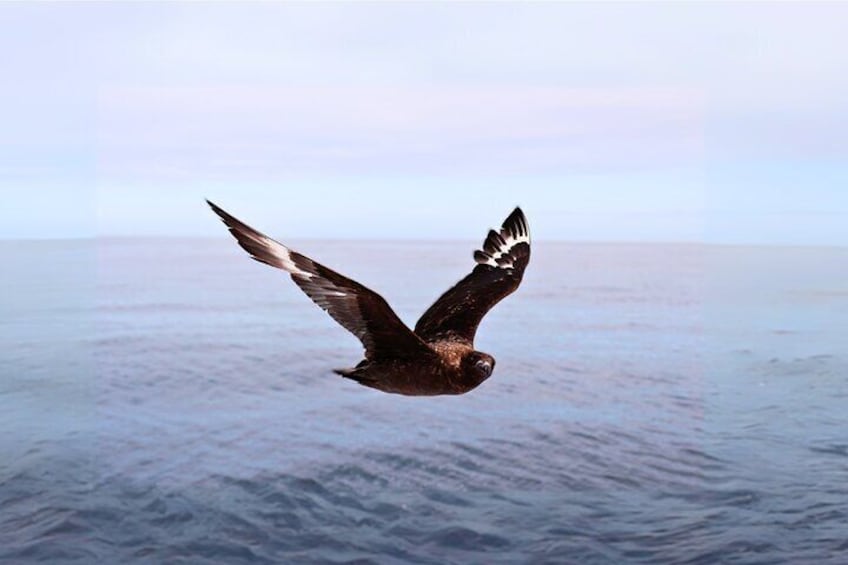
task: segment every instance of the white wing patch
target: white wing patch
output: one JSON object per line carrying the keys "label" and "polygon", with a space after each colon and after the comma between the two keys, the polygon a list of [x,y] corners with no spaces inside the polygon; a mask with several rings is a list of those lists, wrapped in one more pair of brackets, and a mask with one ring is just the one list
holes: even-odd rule
{"label": "white wing patch", "polygon": [[208,204],[224,223],[240,245],[244,249],[256,260],[284,270],[294,275],[298,275],[311,280],[314,275],[298,266],[292,258],[290,249],[284,245],[242,222],[207,199]]}
{"label": "white wing patch", "polygon": [[247,235],[257,244],[264,248],[267,253],[271,255],[279,261],[278,267],[290,273],[299,275],[309,279],[313,278],[313,274],[300,268],[292,261],[291,257],[290,250],[282,244],[262,234],[257,234],[251,233]]}
{"label": "white wing patch", "polygon": [[526,220],[521,210],[516,210],[504,223],[500,232],[490,231],[483,245],[483,249],[475,252],[475,260],[479,263],[502,269],[509,269],[514,268],[514,258],[511,253],[512,249],[520,243],[530,244],[530,235]]}

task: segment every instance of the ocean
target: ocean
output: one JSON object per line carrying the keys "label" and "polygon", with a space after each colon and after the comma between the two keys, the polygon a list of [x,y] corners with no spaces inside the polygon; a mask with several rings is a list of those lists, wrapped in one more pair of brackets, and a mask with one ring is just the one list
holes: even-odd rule
{"label": "ocean", "polygon": [[[365,388],[330,372],[361,360],[360,343],[309,301],[283,273],[253,262],[226,235],[213,239],[124,239],[0,242],[0,561],[12,563],[616,563],[848,563],[848,249],[646,244],[572,244],[537,241],[522,287],[484,318],[475,345],[498,360],[492,379],[464,396],[407,398]],[[409,325],[445,290],[469,271],[476,242],[292,241],[292,247],[380,292]]]}

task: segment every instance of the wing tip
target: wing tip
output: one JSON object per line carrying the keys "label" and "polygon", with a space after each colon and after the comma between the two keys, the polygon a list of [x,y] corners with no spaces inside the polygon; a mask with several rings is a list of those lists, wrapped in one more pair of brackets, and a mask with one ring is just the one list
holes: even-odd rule
{"label": "wing tip", "polygon": [[207,198],[205,200],[208,205],[212,210],[226,225],[232,229],[234,226],[233,220],[236,219],[227,212],[213,202]]}
{"label": "wing tip", "polygon": [[530,246],[530,236],[528,224],[525,216],[520,207],[516,206],[510,214],[504,221],[499,232],[491,229],[483,243],[482,248],[474,251],[474,259],[479,264],[483,264],[498,268],[512,267],[514,259],[511,250],[517,245],[523,243]]}
{"label": "wing tip", "polygon": [[220,207],[218,206],[213,202],[207,198],[204,198],[205,201],[210,208],[217,213],[220,211],[222,211]]}
{"label": "wing tip", "polygon": [[515,236],[513,237],[526,239],[529,244],[530,240],[530,234],[528,221],[520,206],[516,206],[514,209],[504,221],[502,225],[502,230],[507,230]]}

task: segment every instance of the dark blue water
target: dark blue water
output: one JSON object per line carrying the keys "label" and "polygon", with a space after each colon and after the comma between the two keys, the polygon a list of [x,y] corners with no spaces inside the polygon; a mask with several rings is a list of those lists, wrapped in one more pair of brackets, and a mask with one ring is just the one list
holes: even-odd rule
{"label": "dark blue water", "polygon": [[[10,562],[327,563],[846,563],[848,547],[848,249],[537,244],[523,287],[485,318],[476,345],[498,358],[493,378],[462,397],[406,398],[369,390],[329,372],[360,360],[360,346],[277,271],[252,262],[227,238],[213,240],[124,240],[0,243],[0,430],[0,559]],[[473,243],[303,242],[298,248],[381,292],[409,324],[470,266]]]}

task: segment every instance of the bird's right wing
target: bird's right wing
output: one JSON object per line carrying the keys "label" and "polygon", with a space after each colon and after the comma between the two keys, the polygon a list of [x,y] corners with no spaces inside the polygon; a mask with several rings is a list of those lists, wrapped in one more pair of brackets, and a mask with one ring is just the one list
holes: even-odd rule
{"label": "bird's right wing", "polygon": [[520,208],[516,208],[505,220],[500,231],[490,230],[482,249],[475,251],[474,257],[477,264],[471,273],[446,292],[424,313],[415,326],[415,333],[427,341],[446,339],[463,342],[472,345],[477,328],[481,320],[491,308],[518,288],[530,258],[530,236],[527,221]]}
{"label": "bird's right wing", "polygon": [[343,327],[355,335],[362,343],[366,351],[366,358],[409,358],[436,354],[403,323],[381,296],[362,285],[290,249],[242,222],[211,202],[207,201],[210,207],[224,222],[241,247],[254,259],[290,273],[292,279],[309,297]]}

